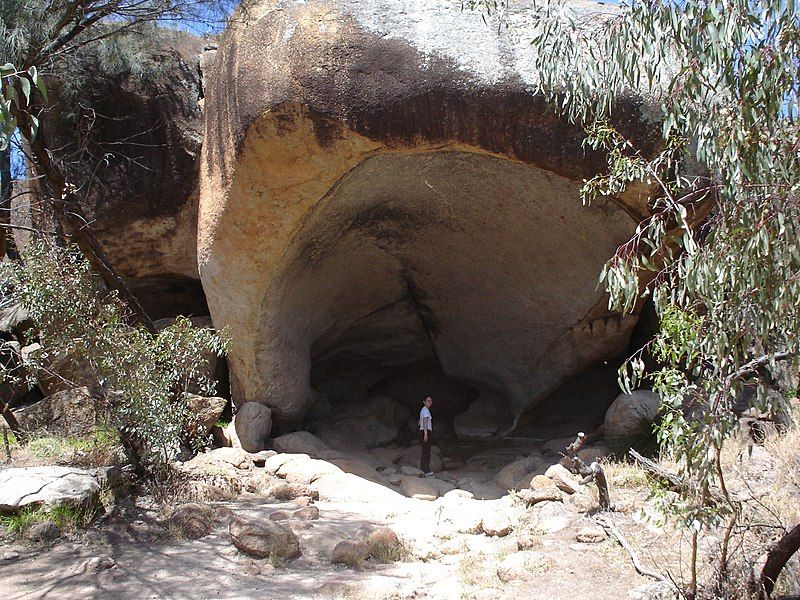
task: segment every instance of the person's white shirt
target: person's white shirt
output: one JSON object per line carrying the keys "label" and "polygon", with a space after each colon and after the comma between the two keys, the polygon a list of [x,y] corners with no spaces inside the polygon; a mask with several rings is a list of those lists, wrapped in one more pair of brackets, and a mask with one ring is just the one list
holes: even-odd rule
{"label": "person's white shirt", "polygon": [[428,430],[432,430],[432,419],[430,411],[427,406],[423,406],[420,412],[419,420],[418,424],[419,426],[419,430],[422,431],[423,427],[424,419],[427,418]]}

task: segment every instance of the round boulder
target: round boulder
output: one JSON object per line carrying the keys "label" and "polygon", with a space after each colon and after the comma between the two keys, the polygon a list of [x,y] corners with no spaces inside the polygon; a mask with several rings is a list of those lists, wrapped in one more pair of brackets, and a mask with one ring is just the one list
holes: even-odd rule
{"label": "round boulder", "polygon": [[173,527],[184,537],[191,539],[197,539],[209,534],[213,528],[214,510],[209,506],[198,503],[187,503],[177,506],[168,519],[168,524]]}
{"label": "round boulder", "polygon": [[242,406],[236,415],[234,420],[236,433],[242,447],[245,451],[253,453],[266,449],[266,442],[272,427],[272,412],[266,405],[256,402],[248,402]]}
{"label": "round boulder", "polygon": [[274,521],[240,516],[233,517],[229,525],[229,532],[232,543],[243,553],[259,558],[267,558],[273,556],[280,559],[292,559],[301,555],[298,537],[290,529]]}
{"label": "round boulder", "polygon": [[340,542],[334,547],[331,557],[331,562],[335,564],[344,564],[353,567],[359,566],[368,556],[369,552],[367,544],[363,541],[345,540]]}
{"label": "round boulder", "polygon": [[644,390],[636,390],[629,394],[620,394],[606,412],[604,423],[605,438],[610,447],[630,446],[630,442],[635,440],[637,436],[645,435],[649,433],[656,418],[660,405],[660,397],[652,391]]}

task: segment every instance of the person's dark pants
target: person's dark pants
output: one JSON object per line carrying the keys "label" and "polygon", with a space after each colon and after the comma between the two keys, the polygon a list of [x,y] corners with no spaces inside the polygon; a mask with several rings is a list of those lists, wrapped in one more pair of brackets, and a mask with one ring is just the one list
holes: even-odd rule
{"label": "person's dark pants", "polygon": [[431,471],[430,467],[430,463],[432,440],[432,431],[428,431],[428,437],[426,442],[424,438],[424,432],[420,431],[420,437],[422,446],[420,462],[420,468],[423,473],[428,473]]}

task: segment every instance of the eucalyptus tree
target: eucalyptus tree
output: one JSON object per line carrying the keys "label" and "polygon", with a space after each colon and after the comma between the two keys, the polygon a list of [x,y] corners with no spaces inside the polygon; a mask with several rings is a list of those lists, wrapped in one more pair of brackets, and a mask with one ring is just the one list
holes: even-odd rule
{"label": "eucalyptus tree", "polygon": [[[641,351],[630,358],[620,371],[620,383],[626,391],[646,380],[661,397],[663,420],[657,433],[662,444],[678,463],[681,477],[692,482],[676,499],[665,500],[663,507],[685,525],[693,536],[691,571],[686,594],[693,597],[697,591],[697,542],[700,531],[725,523],[717,571],[720,582],[729,575],[730,536],[742,520],[742,503],[728,491],[721,456],[724,443],[738,430],[734,404],[755,386],[759,389],[753,402],[762,413],[780,411],[780,396],[770,392],[768,383],[784,382],[784,392],[793,395],[798,365],[800,309],[800,132],[798,105],[800,90],[800,7],[795,0],[669,0],[635,1],[603,16],[580,17],[565,0],[536,2],[533,37],[540,90],[564,116],[586,128],[585,145],[607,152],[609,171],[584,182],[581,195],[587,205],[599,196],[614,196],[635,182],[653,183],[658,191],[650,200],[651,214],[604,267],[600,277],[609,293],[611,307],[629,313],[650,295],[662,322],[658,335],[647,347],[660,366],[647,372]],[[610,124],[615,104],[623,94],[643,96],[656,107],[663,142],[654,156],[645,154]],[[770,593],[776,573],[753,583],[753,594]],[[726,499],[722,506],[710,503],[710,490],[718,486]],[[496,4],[486,0],[479,7],[492,13]]]}
{"label": "eucalyptus tree", "polygon": [[[153,43],[165,25],[181,23],[196,30],[223,20],[234,0],[3,0],[0,4],[0,151],[6,151],[14,134],[22,138],[30,167],[45,189],[47,201],[83,257],[68,243],[65,248],[41,238],[22,253],[24,262],[4,263],[0,278],[0,303],[16,303],[28,310],[42,349],[26,363],[32,374],[48,373],[51,364],[66,357],[88,367],[100,385],[111,425],[115,426],[133,462],[144,474],[159,475],[159,467],[173,456],[179,438],[189,441],[202,437],[187,408],[186,380],[199,378],[207,392],[214,386],[200,373],[204,355],[225,353],[225,342],[208,330],[193,329],[186,319],[158,333],[103,251],[78,203],[77,187],[85,182],[70,181],[57,151],[46,146],[42,130],[48,121],[42,117],[55,105],[76,102],[83,61],[87,56],[114,59],[125,68],[135,68],[142,47]],[[21,375],[0,365],[0,380],[11,383]],[[106,286],[99,285],[91,270],[102,276]],[[128,321],[139,321],[140,327],[129,326]]]}
{"label": "eucalyptus tree", "polygon": [[[202,31],[222,22],[235,4],[235,0],[5,0],[0,7],[0,141],[0,152],[5,150],[14,131],[18,130],[25,143],[29,161],[48,189],[55,216],[65,227],[110,288],[115,289],[132,308],[135,317],[154,332],[152,324],[103,251],[77,201],[76,182],[69,180],[55,153],[44,144],[40,130],[43,126],[42,112],[59,99],[47,97],[44,81],[62,92],[75,88],[74,81],[81,78],[80,55],[98,54],[114,41],[146,41],[159,32],[154,26],[176,25]],[[135,44],[128,43],[128,55],[122,57],[132,64],[137,59]]]}

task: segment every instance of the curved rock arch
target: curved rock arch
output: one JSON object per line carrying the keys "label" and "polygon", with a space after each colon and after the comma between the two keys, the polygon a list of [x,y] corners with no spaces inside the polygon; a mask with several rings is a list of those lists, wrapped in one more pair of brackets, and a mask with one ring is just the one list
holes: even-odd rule
{"label": "curved rock arch", "polygon": [[[280,430],[298,427],[314,401],[317,389],[349,376],[361,392],[393,370],[436,361],[446,376],[471,386],[499,410],[504,430],[569,376],[623,351],[636,318],[609,314],[596,283],[601,265],[631,233],[643,208],[635,197],[582,208],[578,197],[579,181],[602,168],[604,157],[581,148],[582,133],[548,112],[520,73],[505,68],[499,79],[414,45],[413,39],[387,38],[363,22],[364,7],[341,0],[337,2],[268,3],[257,21],[229,32],[221,47],[207,88],[205,140],[198,251],[201,276],[216,326],[227,326],[234,340],[230,361],[235,401],[261,401],[273,407]],[[628,100],[617,112],[624,128],[646,139],[636,100]],[[480,33],[477,40],[519,63],[525,50]],[[361,373],[348,372],[347,361],[362,365]]]}

